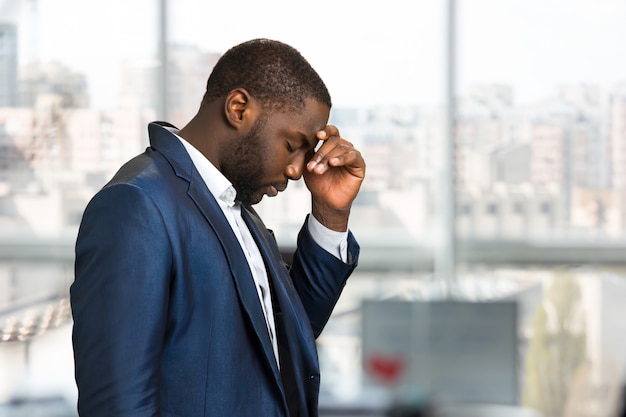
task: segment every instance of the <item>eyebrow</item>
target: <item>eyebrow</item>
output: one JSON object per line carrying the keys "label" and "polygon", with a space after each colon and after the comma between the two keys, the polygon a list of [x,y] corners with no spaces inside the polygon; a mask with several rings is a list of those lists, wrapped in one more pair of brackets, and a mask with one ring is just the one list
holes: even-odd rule
{"label": "eyebrow", "polygon": [[315,149],[319,141],[320,140],[314,139],[313,143],[310,141],[307,135],[302,132],[297,132],[298,139],[299,139],[303,147],[312,148],[310,149]]}

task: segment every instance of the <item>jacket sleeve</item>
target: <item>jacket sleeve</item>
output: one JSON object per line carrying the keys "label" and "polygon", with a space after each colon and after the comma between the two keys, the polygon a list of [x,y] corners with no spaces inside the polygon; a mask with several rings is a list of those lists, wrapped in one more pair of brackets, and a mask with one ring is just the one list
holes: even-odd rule
{"label": "jacket sleeve", "polygon": [[76,244],[75,279],[70,291],[70,297],[74,322],[73,341],[75,364],[75,375],[79,393],[78,407],[80,416],[157,416],[159,406],[159,363],[165,333],[168,293],[171,264],[171,249],[162,215],[153,201],[143,190],[128,184],[108,186],[95,196],[84,213]]}
{"label": "jacket sleeve", "polygon": [[307,313],[316,338],[320,335],[331,314],[347,280],[357,265],[360,248],[351,232],[348,235],[348,256],[349,262],[345,263],[319,246],[313,239],[308,230],[306,221],[298,235],[297,245],[290,271],[292,281],[298,293]]}

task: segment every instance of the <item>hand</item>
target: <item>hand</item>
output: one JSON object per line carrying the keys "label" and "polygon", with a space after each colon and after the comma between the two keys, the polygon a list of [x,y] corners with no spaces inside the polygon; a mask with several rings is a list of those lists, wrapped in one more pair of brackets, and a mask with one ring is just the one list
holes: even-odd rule
{"label": "hand", "polygon": [[312,195],[312,213],[318,221],[330,229],[340,231],[346,231],[351,206],[359,191],[365,175],[365,162],[360,152],[349,142],[341,137],[338,130],[335,126],[329,125],[317,133],[317,138],[323,142],[307,164],[304,173],[305,182]]}

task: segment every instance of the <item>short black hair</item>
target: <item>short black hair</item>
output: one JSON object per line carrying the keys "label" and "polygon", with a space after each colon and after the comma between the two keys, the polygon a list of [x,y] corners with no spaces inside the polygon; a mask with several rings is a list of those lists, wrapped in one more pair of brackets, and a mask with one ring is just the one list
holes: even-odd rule
{"label": "short black hair", "polygon": [[328,90],[319,75],[308,62],[295,48],[279,41],[260,38],[245,42],[231,48],[221,56],[212,71],[208,79],[206,91],[203,100],[203,104],[225,96],[235,88],[245,88],[266,110],[293,111],[301,110],[304,106],[304,99],[312,98],[325,104],[330,108],[332,104]]}

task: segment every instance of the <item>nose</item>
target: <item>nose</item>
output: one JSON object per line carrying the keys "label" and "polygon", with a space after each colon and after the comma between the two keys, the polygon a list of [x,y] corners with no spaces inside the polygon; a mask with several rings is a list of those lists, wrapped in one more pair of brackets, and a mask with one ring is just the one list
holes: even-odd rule
{"label": "nose", "polygon": [[299,180],[301,177],[303,172],[305,160],[304,162],[304,155],[295,157],[290,161],[285,170],[285,174],[289,180]]}

